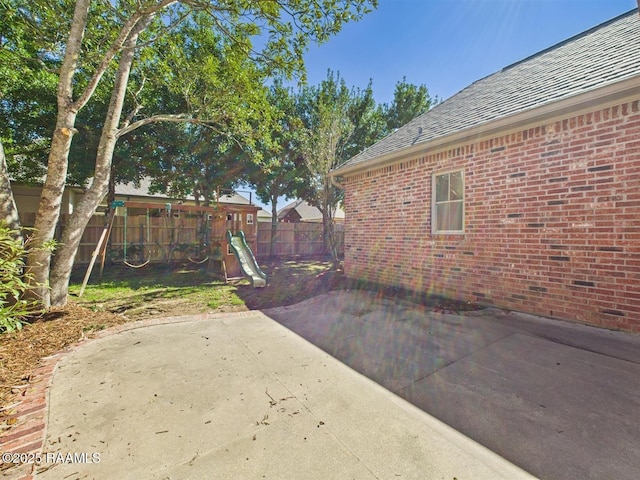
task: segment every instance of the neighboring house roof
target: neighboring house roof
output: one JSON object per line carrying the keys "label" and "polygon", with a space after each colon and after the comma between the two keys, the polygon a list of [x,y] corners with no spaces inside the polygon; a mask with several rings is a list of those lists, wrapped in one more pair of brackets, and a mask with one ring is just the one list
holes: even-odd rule
{"label": "neighboring house roof", "polygon": [[293,211],[295,211],[296,207],[304,201],[300,199],[295,200],[295,201],[280,209],[277,213],[278,220],[282,220]]}
{"label": "neighboring house roof", "polygon": [[265,209],[261,208],[257,213],[257,217],[258,221],[263,222],[269,222],[273,219],[272,218],[271,214],[267,211]]}
{"label": "neighboring house roof", "polygon": [[[115,194],[122,196],[130,196],[145,197],[164,198],[169,199],[174,198],[167,194],[158,192],[159,193],[148,193],[151,185],[151,179],[147,178],[144,178],[140,180],[139,186],[136,186],[133,182],[116,184],[115,189]],[[188,199],[193,200],[193,196],[189,196]]]}
{"label": "neighboring house roof", "polygon": [[502,119],[510,119],[516,115],[621,82],[627,81],[632,85],[628,88],[640,88],[640,82],[636,82],[640,74],[640,21],[638,10],[635,9],[507,67],[472,84],[355,156],[334,171],[331,175],[338,175],[370,166],[372,160],[413,149],[478,126],[487,125]]}
{"label": "neighboring house roof", "polygon": [[[125,196],[148,197],[167,199],[174,199],[174,198],[165,193],[149,193],[151,182],[151,178],[143,178],[140,182],[139,187],[137,187],[132,183],[117,184],[115,190],[115,194],[119,196]],[[251,204],[250,200],[235,192],[231,194],[220,195],[219,203],[246,205],[250,205]],[[184,199],[193,201],[196,199],[191,195],[189,195]]]}
{"label": "neighboring house roof", "polygon": [[[322,220],[322,214],[318,208],[312,206],[302,199],[298,199],[278,211],[278,220],[282,220],[293,211],[296,212],[299,217],[299,221],[317,222]],[[334,217],[336,219],[344,219],[345,215],[343,210],[338,205]]]}

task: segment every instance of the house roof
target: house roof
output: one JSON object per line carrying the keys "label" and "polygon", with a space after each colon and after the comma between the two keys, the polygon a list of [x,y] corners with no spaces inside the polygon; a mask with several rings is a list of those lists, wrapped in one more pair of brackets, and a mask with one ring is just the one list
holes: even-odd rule
{"label": "house roof", "polygon": [[263,208],[260,208],[257,213],[257,216],[260,221],[270,221],[272,218],[272,214],[267,211]]}
{"label": "house roof", "polygon": [[[297,199],[297,200],[289,204],[278,211],[278,219],[280,220],[284,218],[293,210],[297,211],[301,221],[322,221],[322,214],[318,208],[312,206],[302,199]],[[334,218],[340,219],[344,219],[345,215],[343,210],[338,206],[335,213]]]}
{"label": "house roof", "polygon": [[[165,193],[149,193],[149,189],[151,185],[151,178],[143,178],[140,182],[139,187],[137,187],[132,183],[117,184],[115,190],[116,195],[126,196],[149,197],[165,199],[174,199],[174,198]],[[219,203],[243,205],[248,205],[252,204],[249,200],[236,192],[229,194],[221,195],[219,199]],[[189,200],[194,200],[193,195],[189,195],[184,199]]]}
{"label": "house roof", "polygon": [[640,17],[635,9],[511,65],[472,84],[355,156],[334,171],[331,175],[338,175],[368,167],[372,160],[409,150],[460,132],[503,119],[610,85],[640,76]]}
{"label": "house roof", "polygon": [[[133,182],[115,184],[115,194],[125,196],[152,197],[156,198],[171,199],[172,197],[165,193],[157,192],[159,193],[149,193],[149,189],[151,185],[151,178],[141,178],[138,188]],[[188,196],[187,199],[193,200],[193,196]]]}
{"label": "house roof", "polygon": [[302,199],[298,199],[293,202],[287,205],[278,211],[277,214],[278,220],[280,220],[287,216],[292,210],[296,210],[296,206],[297,208],[303,201]]}

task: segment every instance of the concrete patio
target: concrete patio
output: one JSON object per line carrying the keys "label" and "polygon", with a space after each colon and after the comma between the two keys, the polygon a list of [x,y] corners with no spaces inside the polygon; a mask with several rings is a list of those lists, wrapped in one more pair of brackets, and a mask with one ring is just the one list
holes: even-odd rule
{"label": "concrete patio", "polygon": [[86,343],[62,359],[54,375],[50,396],[45,452],[99,454],[99,463],[52,463],[40,465],[36,478],[86,478],[229,479],[278,478],[282,479],[393,478],[437,479],[596,478],[637,479],[640,469],[637,453],[640,433],[635,414],[640,406],[640,337],[493,309],[462,314],[437,313],[415,304],[391,301],[367,292],[336,291],[297,305],[260,312],[248,312],[163,319],[160,325],[134,329]]}

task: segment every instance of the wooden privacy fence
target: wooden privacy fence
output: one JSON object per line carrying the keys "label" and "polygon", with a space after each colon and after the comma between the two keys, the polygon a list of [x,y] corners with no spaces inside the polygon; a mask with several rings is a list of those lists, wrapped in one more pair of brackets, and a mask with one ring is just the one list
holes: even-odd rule
{"label": "wooden privacy fence", "polygon": [[[177,219],[162,217],[150,217],[148,223],[145,215],[130,215],[127,220],[127,261],[134,263],[142,263],[148,259],[153,262],[181,261],[200,257],[193,247],[200,244],[202,226],[201,219],[188,217]],[[270,253],[271,229],[271,222],[257,222],[257,246],[256,257],[266,257],[270,255],[279,257],[296,256],[315,256],[324,254],[322,223],[278,223],[274,249]],[[74,265],[85,265],[89,263],[105,225],[105,216],[95,215],[90,221],[82,237]],[[125,236],[123,217],[116,217],[110,239],[107,253],[110,260],[123,261]],[[335,224],[336,243],[339,256],[344,255],[344,224]],[[35,213],[20,214],[22,226],[33,226],[35,222]],[[60,239],[61,227],[56,228],[56,239]],[[62,215],[59,225],[66,223],[66,216]],[[219,230],[218,225],[212,226],[214,230]]]}
{"label": "wooden privacy fence", "polygon": [[[126,245],[126,260],[136,265],[148,261],[156,263],[186,260],[190,258],[197,260],[205,256],[206,252],[200,252],[204,233],[211,239],[214,228],[220,231],[218,236],[221,241],[225,231],[224,219],[221,226],[213,224],[220,222],[211,221],[207,223],[207,231],[205,232],[202,217],[184,217],[178,218],[141,215],[129,215],[125,226],[124,216],[116,216],[109,239],[107,254],[108,261],[122,262],[125,258],[125,243]],[[83,234],[74,265],[88,264],[104,229],[106,220],[104,216],[96,215],[91,218]],[[28,227],[35,223],[35,214],[27,213],[21,216],[22,225]],[[66,215],[62,215],[56,231],[55,240],[61,239],[62,224],[66,223]]]}
{"label": "wooden privacy fence", "polygon": [[[279,257],[294,256],[312,256],[324,254],[323,229],[322,223],[278,223],[273,250],[270,252],[272,226],[270,222],[259,222],[257,233],[257,257],[275,256]],[[344,225],[339,223],[334,225],[338,253],[341,257],[344,253]]]}

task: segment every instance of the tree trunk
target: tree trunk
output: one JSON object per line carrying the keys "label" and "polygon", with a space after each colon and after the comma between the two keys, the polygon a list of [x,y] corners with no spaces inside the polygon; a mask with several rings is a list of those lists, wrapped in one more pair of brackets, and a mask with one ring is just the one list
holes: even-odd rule
{"label": "tree trunk", "polygon": [[334,222],[335,208],[332,204],[332,188],[336,188],[331,185],[329,180],[325,177],[324,182],[324,189],[322,199],[322,205],[321,212],[323,216],[323,229],[325,253],[330,255],[333,269],[339,269],[339,261],[337,251],[334,229]]}
{"label": "tree trunk", "polygon": [[16,236],[16,240],[22,240],[22,236],[20,233],[21,226],[17,208],[14,199],[10,182],[10,179],[2,142],[0,140],[0,211],[3,212],[0,221],[5,221],[11,230],[18,232]]}
{"label": "tree trunk", "polygon": [[90,4],[90,0],[77,0],[63,62],[61,67],[57,93],[58,114],[49,153],[46,179],[44,183],[36,218],[33,240],[33,248],[27,259],[27,271],[32,274],[30,295],[41,302],[46,309],[50,306],[48,284],[51,256],[50,252],[41,248],[44,243],[54,238],[55,230],[59,217],[66,180],[69,152],[72,136],[75,132],[75,122],[79,106],[73,103],[73,80],[79,57]]}
{"label": "tree trunk", "polygon": [[135,54],[135,47],[139,35],[153,19],[149,16],[139,22],[131,32],[124,44],[120,59],[113,92],[99,143],[93,180],[90,187],[74,210],[64,231],[61,241],[61,246],[55,257],[55,262],[50,274],[51,288],[51,305],[59,306],[66,305],[69,281],[73,265],[83,233],[89,221],[107,193],[114,150],[130,72]]}
{"label": "tree trunk", "polygon": [[339,265],[339,261],[337,252],[335,234],[334,226],[334,222],[331,214],[328,210],[325,215],[323,213],[323,232],[325,239],[325,253],[330,256],[333,268],[337,269]]}
{"label": "tree trunk", "polygon": [[46,180],[43,187],[35,222],[35,230],[32,241],[33,248],[27,259],[27,271],[32,275],[30,295],[42,303],[44,308],[48,308],[50,304],[49,287],[48,289],[51,256],[51,252],[42,248],[44,243],[53,239],[60,214],[66,180],[68,162],[67,162],[76,115],[76,111],[62,106],[59,110],[56,128],[53,134]]}
{"label": "tree trunk", "polygon": [[335,230],[334,213],[331,213],[328,220],[327,232],[329,239],[329,244],[332,263],[333,269],[336,270],[338,269],[340,264],[338,256],[337,247],[337,243],[335,234]]}
{"label": "tree trunk", "polygon": [[115,200],[116,192],[115,193],[116,188],[115,173],[113,163],[110,168],[110,172],[108,184],[108,189],[106,199],[107,206],[105,212],[105,224],[107,218],[109,218],[112,209],[112,205]]}
{"label": "tree trunk", "polygon": [[277,203],[278,195],[277,191],[274,193],[272,193],[271,200],[271,211],[272,215],[271,226],[271,233],[269,246],[268,257],[274,256],[275,247],[277,235],[277,226],[278,222],[277,213]]}

